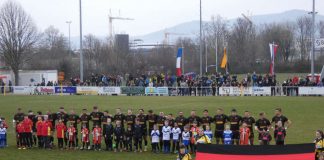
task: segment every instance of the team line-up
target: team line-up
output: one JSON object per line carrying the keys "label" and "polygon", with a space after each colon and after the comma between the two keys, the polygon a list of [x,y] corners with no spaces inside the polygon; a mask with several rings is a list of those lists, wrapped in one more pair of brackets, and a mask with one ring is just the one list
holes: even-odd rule
{"label": "team line-up", "polygon": [[[271,121],[267,119],[265,113],[259,113],[259,119],[255,120],[249,111],[245,111],[243,116],[238,115],[236,110],[232,109],[230,115],[225,115],[223,109],[219,108],[214,116],[210,116],[208,110],[203,110],[203,116],[200,117],[196,115],[196,111],[192,110],[189,117],[185,117],[183,112],[180,111],[176,118],[171,114],[165,115],[163,111],[156,115],[151,109],[145,114],[144,109],[139,109],[137,116],[129,108],[126,115],[122,113],[120,108],[116,108],[116,115],[111,115],[108,111],[100,112],[96,105],[91,113],[84,109],[79,117],[73,109],[68,113],[61,106],[56,114],[49,111],[45,114],[39,111],[36,116],[31,110],[26,114],[19,107],[14,117],[13,123],[16,130],[17,149],[26,149],[38,146],[39,148],[52,149],[54,146],[54,137],[57,137],[57,148],[62,149],[101,150],[101,142],[105,142],[105,150],[120,151],[133,151],[138,152],[147,151],[148,139],[150,139],[152,152],[175,153],[179,152],[179,146],[183,146],[192,153],[195,153],[197,143],[211,143],[212,139],[216,139],[216,144],[221,144],[230,145],[234,144],[239,145],[254,145],[254,132],[257,132],[260,145],[268,145],[273,138],[277,145],[284,145],[287,129],[292,123],[288,118],[283,115],[281,108],[275,109],[275,115]],[[215,128],[212,132],[211,124],[215,124]],[[82,141],[79,147],[79,137]],[[269,133],[273,129],[273,136]],[[89,127],[92,120],[92,128]],[[80,130],[77,128],[80,123]],[[90,143],[92,137],[92,145]],[[144,149],[142,146],[144,141]]]}

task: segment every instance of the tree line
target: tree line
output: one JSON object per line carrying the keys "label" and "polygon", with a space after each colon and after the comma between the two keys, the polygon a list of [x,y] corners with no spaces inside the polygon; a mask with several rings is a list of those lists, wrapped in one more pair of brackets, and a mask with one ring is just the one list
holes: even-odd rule
{"label": "tree line", "polygon": [[[311,36],[312,20],[310,16],[306,15],[293,21],[280,23],[274,23],[257,25],[245,18],[238,18],[232,25],[224,18],[220,16],[212,17],[211,21],[203,24],[203,68],[206,68],[205,57],[207,54],[207,66],[215,65],[216,61],[216,49],[217,51],[218,66],[220,64],[223,54],[224,47],[227,47],[228,61],[228,70],[232,73],[249,73],[253,72],[264,73],[269,73],[270,55],[269,43],[273,42],[279,45],[279,49],[276,59],[276,72],[309,72],[310,68]],[[68,39],[63,33],[53,26],[50,26],[43,31],[39,31],[32,19],[24,10],[20,5],[15,2],[9,1],[0,8],[0,56],[2,56],[6,63],[12,70],[16,79],[15,83],[18,84],[18,70],[23,69],[27,69],[38,70],[42,69],[47,70],[53,69],[65,72],[66,78],[79,77],[79,52],[70,50]],[[85,73],[85,77],[89,77],[94,73],[109,75],[123,75],[127,74],[138,75],[153,73],[174,74],[176,58],[177,48],[183,47],[184,55],[183,65],[186,72],[194,72],[199,73],[199,37],[191,38],[179,37],[173,45],[161,45],[151,48],[131,47],[128,53],[123,53],[114,45],[113,40],[109,37],[102,39],[91,34],[83,36],[84,69]],[[324,50],[322,49],[316,52],[315,70],[319,73],[324,61]],[[316,23],[316,37],[324,37],[324,21]],[[208,74],[215,73],[215,67],[208,67]],[[218,67],[220,72],[226,72]]]}

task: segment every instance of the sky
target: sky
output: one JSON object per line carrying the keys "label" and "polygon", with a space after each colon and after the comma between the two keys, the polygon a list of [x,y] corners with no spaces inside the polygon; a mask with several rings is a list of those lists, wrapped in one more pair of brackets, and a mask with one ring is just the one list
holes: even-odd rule
{"label": "sky", "polygon": [[[136,19],[132,21],[125,21],[117,20],[113,21],[113,25],[114,33],[127,33],[133,36],[138,36],[147,34],[156,31],[165,29],[181,23],[195,20],[199,20],[199,0],[82,0],[83,30],[83,34],[93,34],[97,36],[107,36],[109,33],[109,25],[108,16],[110,12],[114,16],[119,16]],[[203,20],[210,20],[212,15],[219,15],[228,19],[240,17],[242,13],[250,13],[250,15],[259,15],[273,13],[278,13],[293,9],[312,10],[312,0],[202,0],[202,4]],[[72,21],[71,28],[71,36],[79,36],[79,0],[13,0],[19,3],[32,18],[40,31],[44,31],[48,27],[52,25],[60,30],[64,35],[68,36],[68,25],[65,21]],[[316,0],[317,12],[324,15],[324,0]],[[0,0],[0,6],[7,1],[8,0]]]}

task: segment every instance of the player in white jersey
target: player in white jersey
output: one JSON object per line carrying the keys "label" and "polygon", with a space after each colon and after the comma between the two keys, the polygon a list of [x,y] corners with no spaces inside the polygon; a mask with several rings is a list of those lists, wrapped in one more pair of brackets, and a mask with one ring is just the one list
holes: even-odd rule
{"label": "player in white jersey", "polygon": [[162,127],[162,131],[163,149],[164,153],[170,153],[170,147],[171,131],[171,127],[169,125],[169,121],[167,120],[165,120],[164,124],[166,124]]}
{"label": "player in white jersey", "polygon": [[181,129],[179,128],[177,123],[174,123],[174,128],[172,128],[172,141],[173,139],[172,148],[172,152],[174,153],[178,153],[179,149],[179,144],[181,132]]}
{"label": "player in white jersey", "polygon": [[190,139],[191,135],[190,136],[189,126],[185,126],[184,129],[184,131],[182,133],[182,144],[187,148],[185,149],[189,150]]}
{"label": "player in white jersey", "polygon": [[160,138],[160,133],[157,125],[156,124],[153,126],[153,130],[151,131],[151,135],[152,151],[155,153],[157,153],[159,149],[158,150],[158,146]]}

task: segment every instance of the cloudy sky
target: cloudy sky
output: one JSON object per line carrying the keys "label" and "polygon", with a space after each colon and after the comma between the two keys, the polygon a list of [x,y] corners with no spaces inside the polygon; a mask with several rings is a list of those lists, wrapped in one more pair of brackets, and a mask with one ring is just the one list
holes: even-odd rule
{"label": "cloudy sky", "polygon": [[[134,18],[134,21],[114,21],[114,31],[117,33],[128,33],[133,36],[142,35],[155,31],[167,28],[183,22],[195,20],[199,20],[199,0],[82,0],[83,10],[83,28],[84,34],[91,33],[100,36],[108,35],[109,31],[108,24],[108,16],[110,9],[113,16],[118,16]],[[312,0],[203,0],[203,20],[210,20],[212,15],[219,15],[229,19],[241,16],[241,13],[250,13],[254,15],[273,13],[277,13],[293,9],[312,10]],[[79,33],[79,5],[79,0],[15,0],[30,14],[41,31],[51,25],[53,25],[66,35],[68,35],[68,26],[65,21],[71,20],[71,35],[76,37]],[[324,0],[316,0],[317,10],[320,14],[324,14]],[[5,0],[0,0],[0,5],[7,1]]]}

